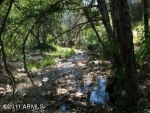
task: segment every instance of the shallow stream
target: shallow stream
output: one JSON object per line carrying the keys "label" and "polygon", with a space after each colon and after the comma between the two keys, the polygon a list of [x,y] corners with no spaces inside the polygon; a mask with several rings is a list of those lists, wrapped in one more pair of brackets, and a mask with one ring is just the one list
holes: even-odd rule
{"label": "shallow stream", "polygon": [[[109,94],[105,91],[106,85],[106,81],[107,81],[106,77],[102,75],[97,75],[99,76],[95,77],[95,82],[93,86],[92,87],[90,86],[93,80],[93,73],[87,73],[79,72],[79,70],[75,70],[77,64],[79,68],[86,68],[86,64],[82,62],[82,61],[87,60],[88,60],[88,57],[87,57],[85,52],[79,51],[81,52],[77,52],[76,55],[72,56],[71,58],[64,62],[59,63],[59,65],[63,67],[63,68],[66,67],[72,68],[72,72],[67,75],[72,79],[70,79],[72,83],[72,84],[68,86],[73,89],[76,88],[76,92],[74,92],[78,98],[79,97],[82,95],[83,95],[89,100],[86,102],[92,103],[94,103],[93,102],[97,104],[106,105],[108,101],[109,97]],[[63,103],[60,107],[62,113],[65,113],[68,109],[72,109],[68,107],[72,106],[71,105]],[[83,85],[79,85],[81,82],[82,79]],[[76,63],[80,61],[81,61],[79,64]],[[88,91],[89,93],[89,94],[87,93]],[[87,95],[84,95],[85,93]],[[81,69],[80,71],[82,71]]]}
{"label": "shallow stream", "polygon": [[[103,105],[107,105],[108,99],[109,99],[109,95],[105,90],[107,80],[105,75],[97,74],[91,71],[86,71],[90,67],[86,66],[89,61],[89,57],[86,52],[87,51],[78,50],[75,55],[74,55],[68,59],[58,59],[56,63],[53,68],[45,73],[40,73],[32,79],[37,87],[38,91],[41,93],[42,97],[38,97],[37,95],[38,95],[34,88],[29,80],[24,83],[18,85],[16,92],[16,96],[19,95],[23,95],[24,101],[31,103],[37,104],[41,104],[45,105],[45,108],[42,113],[49,113],[49,110],[46,108],[51,108],[48,106],[53,106],[50,104],[52,104],[51,100],[55,101],[59,101],[56,108],[58,108],[60,113],[66,113],[66,112],[71,110],[73,106],[80,105],[88,105],[92,103]],[[54,97],[50,97],[53,91],[55,91],[55,93]],[[56,97],[56,100],[52,99]],[[49,105],[46,104],[49,103]]]}

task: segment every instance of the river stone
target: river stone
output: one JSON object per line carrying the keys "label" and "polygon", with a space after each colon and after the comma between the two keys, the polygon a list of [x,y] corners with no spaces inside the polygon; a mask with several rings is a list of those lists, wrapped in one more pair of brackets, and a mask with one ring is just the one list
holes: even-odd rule
{"label": "river stone", "polygon": [[74,95],[77,97],[81,98],[83,95],[83,93],[78,93],[78,92]]}
{"label": "river stone", "polygon": [[68,90],[61,88],[59,89],[57,89],[57,94],[59,95],[63,94],[67,94],[68,92]]}
{"label": "river stone", "polygon": [[48,77],[44,77],[42,80],[42,82],[46,82],[50,79]]}

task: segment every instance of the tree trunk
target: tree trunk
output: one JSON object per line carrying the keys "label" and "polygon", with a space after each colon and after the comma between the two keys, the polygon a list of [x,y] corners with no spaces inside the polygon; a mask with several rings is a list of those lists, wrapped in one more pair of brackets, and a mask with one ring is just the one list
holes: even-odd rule
{"label": "tree trunk", "polygon": [[145,38],[148,38],[149,34],[148,30],[149,28],[148,29],[149,24],[148,20],[149,22],[148,18],[149,20],[148,15],[148,0],[144,0],[144,32]]}
{"label": "tree trunk", "polygon": [[98,8],[102,16],[102,21],[105,27],[108,37],[109,40],[113,49],[114,50],[110,50],[113,60],[113,64],[112,64],[114,68],[118,68],[122,67],[122,65],[120,57],[118,54],[119,52],[117,48],[116,49],[117,46],[116,45],[115,38],[114,40],[115,36],[111,26],[109,17],[108,12],[106,5],[106,4],[105,0],[97,0],[98,4]]}
{"label": "tree trunk", "polygon": [[39,47],[41,44],[39,37],[39,35],[34,33],[32,30],[31,33],[34,37],[37,45]]}
{"label": "tree trunk", "polygon": [[88,9],[83,9],[85,15],[92,28],[95,33],[97,38],[103,49],[105,53],[106,57],[111,63],[112,65],[113,63],[113,59],[108,50],[107,47],[106,47],[101,39],[101,38],[93,22],[92,23],[92,19],[89,14]]}
{"label": "tree trunk", "polygon": [[138,79],[136,67],[135,62],[134,50],[133,41],[133,37],[131,27],[131,25],[129,13],[129,9],[128,5],[127,0],[110,0],[111,11],[113,23],[113,26],[117,43],[119,51],[120,56],[122,61],[125,75],[125,85],[126,97],[125,101],[127,106],[133,106],[137,104],[137,101],[139,97],[139,92]]}

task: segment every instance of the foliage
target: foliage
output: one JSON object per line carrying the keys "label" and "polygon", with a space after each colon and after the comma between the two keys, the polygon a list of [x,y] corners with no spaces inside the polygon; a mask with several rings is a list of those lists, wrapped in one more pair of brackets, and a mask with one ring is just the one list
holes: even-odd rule
{"label": "foliage", "polygon": [[142,42],[140,46],[140,48],[137,52],[136,50],[137,59],[140,60],[148,60],[149,62],[150,56],[150,45],[149,47],[150,40],[148,39],[147,39],[143,41]]}
{"label": "foliage", "polygon": [[34,61],[30,61],[27,65],[28,70],[35,71],[39,68],[40,68],[41,63],[36,62]]}
{"label": "foliage", "polygon": [[94,53],[98,53],[103,54],[103,51],[101,46],[98,41],[96,35],[95,37],[95,33],[92,33],[94,32],[90,29],[88,29],[88,31],[86,32],[88,32],[87,36],[84,40],[83,45],[85,45],[85,46],[90,52]]}
{"label": "foliage", "polygon": [[49,44],[40,44],[38,45],[37,45],[31,48],[35,49],[46,50],[56,51],[58,49],[52,44],[47,45]]}
{"label": "foliage", "polygon": [[141,21],[142,19],[142,18],[143,14],[142,16],[143,10],[143,6],[142,8],[143,5],[142,0],[134,0],[134,2],[130,0],[131,1],[128,1],[130,9],[130,15],[133,22],[136,21]]}
{"label": "foliage", "polygon": [[145,40],[141,42],[143,43],[140,44],[140,48],[136,51],[136,59],[138,64],[138,68],[140,71],[140,75],[144,75],[146,78],[146,76],[149,77],[150,73],[150,63],[149,65],[150,59],[150,45],[149,47],[150,40],[148,39]]}
{"label": "foliage", "polygon": [[149,61],[150,57],[150,49],[149,45],[150,41],[149,37],[145,39],[144,35],[144,31],[143,24],[142,22],[134,22],[134,25],[133,25],[135,32],[136,30],[136,35],[134,35],[134,37],[137,41],[134,43],[138,45],[134,46],[139,48],[135,50],[137,61],[139,62],[147,60]]}
{"label": "foliage", "polygon": [[76,52],[72,49],[68,48],[63,48],[59,46],[55,47],[57,48],[57,51],[53,52],[52,55],[56,56],[63,57],[67,58],[75,53]]}
{"label": "foliage", "polygon": [[34,71],[36,71],[38,69],[42,69],[48,66],[50,66],[54,64],[56,60],[56,59],[65,57],[66,58],[67,58],[74,54],[76,52],[72,49],[68,48],[63,48],[59,46],[57,46],[51,45],[50,47],[54,49],[50,49],[49,52],[50,56],[46,56],[46,55],[40,60],[36,61],[38,60],[30,60],[30,58],[27,64],[28,69]]}
{"label": "foliage", "polygon": [[125,86],[124,82],[125,76],[123,71],[123,67],[119,67],[121,68],[114,69],[111,71],[112,75],[114,75],[114,77],[113,77],[115,82],[114,90],[113,97],[115,98],[118,105],[120,104],[121,106],[123,104],[123,100],[122,91],[124,91],[124,86],[125,88],[124,84]]}

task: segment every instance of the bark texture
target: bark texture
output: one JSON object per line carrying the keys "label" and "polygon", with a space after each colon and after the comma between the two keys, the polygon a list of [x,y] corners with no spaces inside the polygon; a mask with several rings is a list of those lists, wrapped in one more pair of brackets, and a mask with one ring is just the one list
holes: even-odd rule
{"label": "bark texture", "polygon": [[110,55],[111,53],[113,60],[112,58],[113,63],[112,61],[113,64],[112,64],[114,68],[118,68],[122,67],[122,65],[120,57],[118,54],[119,53],[117,48],[115,47],[117,47],[116,44],[114,32],[113,33],[112,27],[110,23],[110,20],[108,12],[106,5],[106,1],[104,0],[97,0],[98,6],[98,8],[102,16],[102,21],[105,27],[108,37],[109,40],[111,44],[112,48],[114,48],[113,52],[111,49],[110,53],[111,51]]}
{"label": "bark texture", "polygon": [[125,83],[126,99],[125,99],[127,107],[128,106],[133,106],[137,104],[137,101],[139,97],[139,93],[138,80],[137,72],[135,62],[134,48],[133,43],[133,37],[131,27],[131,25],[129,13],[129,9],[128,5],[127,0],[110,0],[111,10],[112,18],[113,22],[113,26],[117,43],[119,51],[119,53],[121,57],[121,62],[122,60],[125,76]]}

